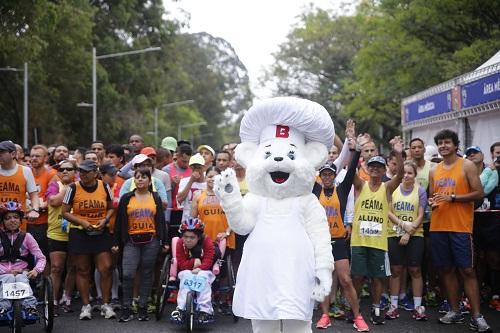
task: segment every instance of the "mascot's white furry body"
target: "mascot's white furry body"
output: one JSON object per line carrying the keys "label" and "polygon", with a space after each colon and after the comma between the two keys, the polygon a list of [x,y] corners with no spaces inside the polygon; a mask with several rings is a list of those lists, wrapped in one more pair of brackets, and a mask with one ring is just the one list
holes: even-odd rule
{"label": "mascot's white furry body", "polygon": [[242,121],[240,132],[242,143],[235,148],[236,159],[246,170],[249,193],[242,199],[234,172],[230,169],[218,176],[215,183],[215,191],[220,200],[232,229],[239,234],[250,234],[244,246],[242,261],[239,268],[233,303],[233,311],[235,315],[251,319],[254,333],[295,332],[300,333],[311,332],[311,323],[314,299],[321,301],[330,292],[333,261],[328,226],[324,209],[312,193],[316,169],[325,162],[329,146],[333,143],[334,133],[333,124],[326,110],[317,103],[297,98],[281,97],[263,101],[249,109]]}

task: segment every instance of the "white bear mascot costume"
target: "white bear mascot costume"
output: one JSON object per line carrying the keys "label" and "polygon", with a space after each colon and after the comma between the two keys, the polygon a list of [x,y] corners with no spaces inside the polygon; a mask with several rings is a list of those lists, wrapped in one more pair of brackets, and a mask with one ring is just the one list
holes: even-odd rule
{"label": "white bear mascot costume", "polygon": [[230,226],[236,233],[249,236],[244,246],[243,255],[237,276],[236,288],[233,301],[233,311],[235,315],[252,320],[253,333],[310,333],[314,300],[322,301],[330,292],[334,264],[328,226],[324,209],[312,192],[316,171],[326,160],[329,147],[333,144],[334,134],[333,122],[325,108],[311,101],[292,97],[279,97],[265,100],[251,107],[243,117],[240,129],[241,144],[235,149],[235,158],[246,170],[249,193],[242,199],[234,170],[228,169],[215,179],[215,191],[221,202]]}

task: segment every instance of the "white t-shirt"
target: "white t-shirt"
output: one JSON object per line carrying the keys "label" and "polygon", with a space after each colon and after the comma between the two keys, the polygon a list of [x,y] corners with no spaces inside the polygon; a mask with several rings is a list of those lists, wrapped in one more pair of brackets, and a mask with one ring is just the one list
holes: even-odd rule
{"label": "white t-shirt", "polygon": [[38,189],[31,169],[28,167],[18,164],[14,168],[10,169],[3,169],[0,165],[0,175],[5,176],[7,177],[12,176],[18,171],[18,167],[22,167],[23,169],[23,174],[26,181],[26,187],[27,193],[38,192]]}
{"label": "white t-shirt", "polygon": [[[191,185],[191,189],[183,202],[178,202],[178,207],[183,209],[182,221],[184,221],[190,217],[191,217],[192,200],[194,196],[195,192],[206,189],[206,182],[195,182]],[[179,188],[179,193],[183,191],[189,181],[189,177],[180,179]]]}

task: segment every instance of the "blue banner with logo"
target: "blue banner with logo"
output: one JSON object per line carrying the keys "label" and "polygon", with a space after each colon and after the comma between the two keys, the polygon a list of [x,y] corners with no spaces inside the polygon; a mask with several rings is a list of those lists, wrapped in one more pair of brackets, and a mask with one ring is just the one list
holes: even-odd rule
{"label": "blue banner with logo", "polygon": [[491,75],[470,83],[463,85],[461,89],[461,104],[462,108],[467,108],[475,106],[500,99],[500,73],[496,73]]}
{"label": "blue banner with logo", "polygon": [[404,122],[406,123],[430,117],[449,112],[452,110],[452,91],[451,89],[444,92],[438,93],[434,95],[430,96],[418,101],[404,105],[403,110]]}

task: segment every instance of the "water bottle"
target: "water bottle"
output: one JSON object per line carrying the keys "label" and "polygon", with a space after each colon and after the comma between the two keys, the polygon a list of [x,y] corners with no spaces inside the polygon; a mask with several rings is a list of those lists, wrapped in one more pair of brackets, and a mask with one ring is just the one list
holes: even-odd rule
{"label": "water bottle", "polygon": [[62,232],[69,233],[69,221],[67,221],[67,220],[63,218],[61,224],[61,228]]}

